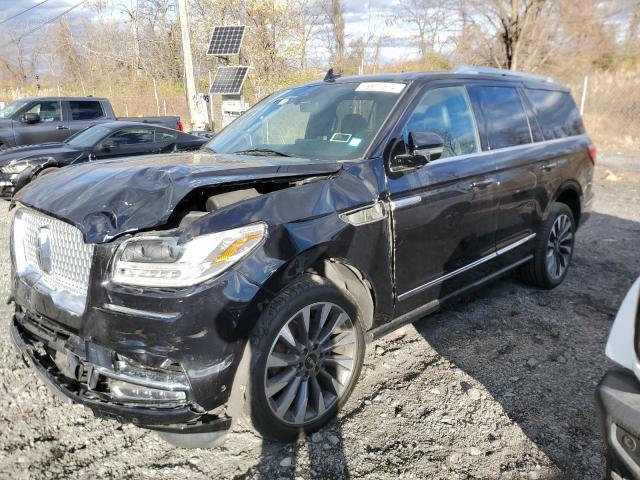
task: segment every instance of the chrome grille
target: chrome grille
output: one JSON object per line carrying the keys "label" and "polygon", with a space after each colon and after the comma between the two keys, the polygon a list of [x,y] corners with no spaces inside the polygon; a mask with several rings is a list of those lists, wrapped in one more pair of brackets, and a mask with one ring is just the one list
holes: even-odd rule
{"label": "chrome grille", "polygon": [[[13,239],[16,267],[17,273],[33,272],[40,276],[42,281],[50,288],[54,290],[67,292],[84,300],[87,292],[94,248],[93,244],[85,244],[81,233],[76,227],[56,219],[23,207],[16,212],[13,228]],[[50,254],[50,262],[46,271],[42,267],[40,235],[43,227],[48,227],[48,239]]]}

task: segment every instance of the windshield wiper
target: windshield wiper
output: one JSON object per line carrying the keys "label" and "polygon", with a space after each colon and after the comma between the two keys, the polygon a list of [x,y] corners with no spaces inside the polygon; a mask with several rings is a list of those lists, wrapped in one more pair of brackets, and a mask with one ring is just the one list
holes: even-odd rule
{"label": "windshield wiper", "polygon": [[263,148],[257,148],[255,149],[251,149],[243,150],[232,152],[233,154],[244,155],[267,155],[287,157],[291,157],[292,155],[279,151],[273,149]]}

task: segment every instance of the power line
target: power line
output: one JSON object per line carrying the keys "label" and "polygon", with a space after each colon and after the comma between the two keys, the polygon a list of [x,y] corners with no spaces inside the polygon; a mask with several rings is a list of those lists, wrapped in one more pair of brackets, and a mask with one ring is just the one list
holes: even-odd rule
{"label": "power line", "polygon": [[28,8],[16,14],[1,21],[0,20],[0,25],[5,23],[29,11],[49,1],[50,0],[44,0],[39,3]]}
{"label": "power line", "polygon": [[79,3],[71,7],[60,14],[48,20],[34,28],[25,33],[21,35],[16,39],[6,43],[1,46],[0,47],[1,48],[20,41],[25,37],[34,33],[42,28],[47,25],[55,21],[78,7],[83,4],[87,0],[81,0]]}

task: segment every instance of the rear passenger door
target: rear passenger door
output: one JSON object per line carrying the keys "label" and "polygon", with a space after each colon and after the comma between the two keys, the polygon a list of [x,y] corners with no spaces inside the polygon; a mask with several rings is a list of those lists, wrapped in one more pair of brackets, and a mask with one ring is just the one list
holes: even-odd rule
{"label": "rear passenger door", "polygon": [[100,101],[94,100],[72,100],[66,102],[69,114],[68,116],[69,120],[68,125],[71,135],[87,127],[95,124],[104,122],[107,118]]}
{"label": "rear passenger door", "polygon": [[520,84],[501,82],[496,84],[475,84],[469,87],[469,94],[481,113],[482,130],[487,150],[493,153],[498,180],[500,186],[497,195],[499,205],[496,232],[496,249],[500,252],[523,245],[532,239],[539,226],[548,196],[548,186],[540,181],[541,163],[544,159],[544,146],[538,142],[542,137],[534,118],[528,110],[528,105],[524,100]]}
{"label": "rear passenger door", "polygon": [[474,114],[465,86],[457,82],[427,87],[410,108],[406,120],[400,122],[405,143],[409,132],[434,132],[444,139],[444,150],[441,158],[409,172],[388,174],[388,184],[391,200],[394,229],[396,294],[400,302],[400,312],[409,310],[437,298],[441,298],[480,275],[476,262],[494,253],[494,234],[497,212],[495,166],[490,153],[483,152]]}

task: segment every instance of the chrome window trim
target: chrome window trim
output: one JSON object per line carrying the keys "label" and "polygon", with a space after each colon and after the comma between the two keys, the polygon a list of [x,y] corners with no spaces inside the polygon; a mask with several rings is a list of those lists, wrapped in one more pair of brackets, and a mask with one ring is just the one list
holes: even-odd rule
{"label": "chrome window trim", "polygon": [[441,283],[457,275],[467,271],[510,251],[526,243],[535,237],[535,233],[525,237],[502,248],[473,262],[458,269],[441,276],[424,284],[398,295],[398,300],[403,300],[423,291],[431,287]]}
{"label": "chrome window trim", "polygon": [[495,153],[501,153],[520,150],[522,149],[545,144],[553,144],[560,143],[581,138],[587,139],[588,135],[586,134],[580,134],[557,139],[546,140],[513,146],[492,150],[487,150],[473,153],[436,160],[420,168],[428,168],[432,163],[437,164],[441,164],[460,160],[464,160],[482,155],[491,155]]}

